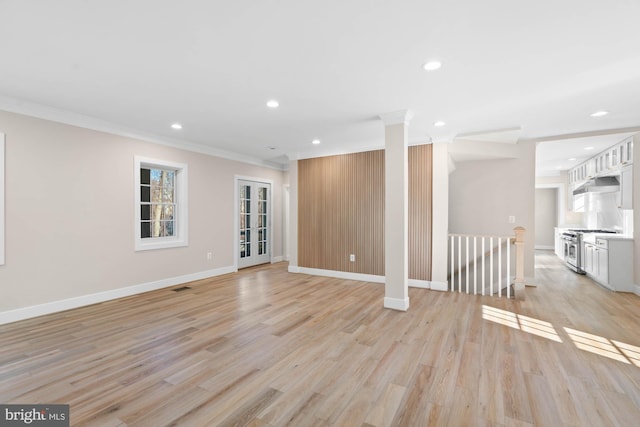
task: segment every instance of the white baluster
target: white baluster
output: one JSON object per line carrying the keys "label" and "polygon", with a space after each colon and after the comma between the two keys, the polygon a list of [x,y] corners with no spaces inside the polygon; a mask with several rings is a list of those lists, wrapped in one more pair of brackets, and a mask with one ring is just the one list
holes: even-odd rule
{"label": "white baluster", "polygon": [[466,275],[466,293],[469,294],[469,236],[466,236],[466,271],[465,269]]}
{"label": "white baluster", "polygon": [[462,290],[462,281],[461,268],[462,264],[461,255],[461,246],[462,248],[461,237],[463,236],[458,236],[458,292],[460,293]]}
{"label": "white baluster", "polygon": [[501,256],[502,238],[499,237],[498,240],[498,296],[501,297],[502,295],[501,288],[502,290],[501,282],[502,284],[502,261]]}
{"label": "white baluster", "polygon": [[477,240],[476,236],[474,236],[473,241],[473,249],[474,269],[474,295],[477,295]]}
{"label": "white baluster", "polygon": [[493,241],[493,237],[490,237],[490,267],[489,265],[490,271],[490,294],[492,297],[494,293],[493,290],[493,248],[494,250]]}
{"label": "white baluster", "polygon": [[510,281],[511,283],[510,274],[510,250],[511,238],[507,238],[507,298],[510,298]]}
{"label": "white baluster", "polygon": [[485,293],[485,242],[485,238],[483,235],[481,243],[481,260],[482,280],[482,294],[484,297]]}
{"label": "white baluster", "polygon": [[452,234],[452,236],[450,236],[451,243],[451,259],[450,261],[451,265],[450,286],[450,291],[453,291],[455,286],[455,258],[454,254],[455,254],[454,250],[455,242],[455,238]]}

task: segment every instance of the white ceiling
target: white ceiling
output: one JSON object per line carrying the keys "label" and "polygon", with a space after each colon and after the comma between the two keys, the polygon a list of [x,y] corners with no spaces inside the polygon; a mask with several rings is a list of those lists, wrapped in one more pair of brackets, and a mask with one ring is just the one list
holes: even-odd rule
{"label": "white ceiling", "polygon": [[[603,1],[599,0],[531,1],[495,0],[474,1],[382,0],[317,1],[283,0],[240,1],[94,0],[0,0],[0,108],[18,110],[41,109],[59,117],[69,112],[95,119],[153,139],[213,150],[222,150],[260,161],[282,162],[285,155],[305,157],[382,147],[384,134],[379,114],[410,108],[416,114],[410,125],[410,142],[453,140],[454,136],[498,129],[520,128],[520,138],[528,139],[640,126],[640,2],[629,0]],[[444,63],[439,71],[425,72],[420,66],[433,57]],[[264,104],[273,97],[280,102],[280,108],[271,111]],[[589,114],[600,109],[611,111],[608,116],[593,119]],[[181,132],[169,128],[174,121],[184,124]],[[448,123],[443,127],[432,126],[438,119]],[[309,142],[316,137],[323,142],[316,147]]]}

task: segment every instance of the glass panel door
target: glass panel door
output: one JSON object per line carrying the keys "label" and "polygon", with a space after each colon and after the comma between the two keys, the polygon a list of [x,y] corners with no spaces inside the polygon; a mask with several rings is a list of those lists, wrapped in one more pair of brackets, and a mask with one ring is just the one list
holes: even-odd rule
{"label": "glass panel door", "polygon": [[241,259],[251,256],[251,186],[243,184],[240,187],[239,207],[240,211],[240,224],[239,228],[240,234],[240,242],[239,247]]}
{"label": "glass panel door", "polygon": [[270,223],[270,184],[258,182],[239,180],[238,185],[239,192],[237,200],[238,206],[239,241],[238,250],[238,268],[270,262],[270,240],[271,236]]}

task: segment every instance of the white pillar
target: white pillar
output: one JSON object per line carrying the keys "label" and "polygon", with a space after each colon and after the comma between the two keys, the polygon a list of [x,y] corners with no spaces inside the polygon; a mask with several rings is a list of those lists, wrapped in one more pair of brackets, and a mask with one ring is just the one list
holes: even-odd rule
{"label": "white pillar", "polygon": [[385,124],[385,290],[384,307],[404,311],[409,308],[408,285],[408,124],[414,113],[408,110],[403,110],[379,116]]}
{"label": "white pillar", "polygon": [[434,290],[446,291],[449,289],[447,276],[448,272],[448,247],[449,243],[448,230],[448,196],[449,164],[448,143],[433,143],[433,152],[432,207],[432,266],[431,289]]}
{"label": "white pillar", "polygon": [[298,264],[298,161],[294,156],[290,156],[290,158],[289,167],[290,198],[289,203],[290,208],[289,215],[289,243],[290,241],[289,253],[290,254],[288,271],[292,273],[299,273],[300,271]]}

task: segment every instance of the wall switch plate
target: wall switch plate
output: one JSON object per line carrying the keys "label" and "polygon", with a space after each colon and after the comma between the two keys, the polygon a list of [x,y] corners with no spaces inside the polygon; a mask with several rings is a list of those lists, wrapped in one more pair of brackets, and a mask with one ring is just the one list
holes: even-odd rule
{"label": "wall switch plate", "polygon": [[212,260],[212,252],[208,252],[207,255],[207,260]]}
{"label": "wall switch plate", "polygon": [[515,216],[509,216],[508,219],[509,223],[514,224],[516,221]]}
{"label": "wall switch plate", "polygon": [[355,254],[350,254],[349,258],[350,262],[355,262]]}

